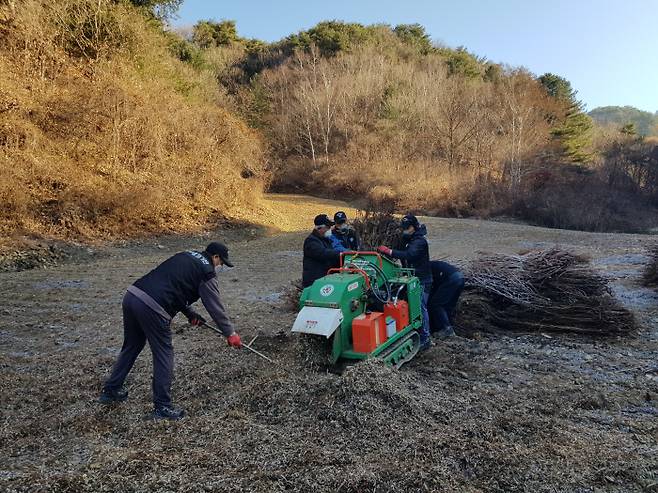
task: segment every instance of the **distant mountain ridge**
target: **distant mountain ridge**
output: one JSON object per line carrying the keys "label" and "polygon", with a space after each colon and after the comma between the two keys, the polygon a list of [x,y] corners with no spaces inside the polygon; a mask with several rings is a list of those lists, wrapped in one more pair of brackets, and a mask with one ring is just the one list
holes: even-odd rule
{"label": "distant mountain ridge", "polygon": [[645,136],[658,135],[658,110],[655,114],[648,111],[643,111],[632,106],[607,106],[595,108],[589,112],[589,116],[598,123],[603,125],[610,124],[615,125],[620,127],[629,123],[633,123],[639,135]]}

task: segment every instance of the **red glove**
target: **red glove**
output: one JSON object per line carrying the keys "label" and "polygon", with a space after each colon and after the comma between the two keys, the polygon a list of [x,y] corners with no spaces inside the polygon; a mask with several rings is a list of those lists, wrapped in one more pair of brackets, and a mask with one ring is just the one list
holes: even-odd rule
{"label": "red glove", "polygon": [[232,335],[227,338],[228,345],[232,347],[239,348],[242,346],[241,338],[240,337],[237,333],[233,333]]}
{"label": "red glove", "polygon": [[383,246],[379,246],[377,249],[378,252],[384,254],[388,256],[391,256],[393,252],[389,247]]}
{"label": "red glove", "polygon": [[200,326],[207,322],[206,321],[204,317],[199,314],[193,311],[188,319],[189,323],[193,326]]}

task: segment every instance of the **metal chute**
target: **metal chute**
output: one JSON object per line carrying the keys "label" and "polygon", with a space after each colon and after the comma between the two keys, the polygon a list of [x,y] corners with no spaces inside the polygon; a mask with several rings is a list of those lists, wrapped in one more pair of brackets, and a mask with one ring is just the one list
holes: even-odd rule
{"label": "metal chute", "polygon": [[328,338],[333,334],[343,321],[343,314],[341,310],[332,308],[306,306],[302,308],[298,314],[291,331],[306,334],[320,335]]}

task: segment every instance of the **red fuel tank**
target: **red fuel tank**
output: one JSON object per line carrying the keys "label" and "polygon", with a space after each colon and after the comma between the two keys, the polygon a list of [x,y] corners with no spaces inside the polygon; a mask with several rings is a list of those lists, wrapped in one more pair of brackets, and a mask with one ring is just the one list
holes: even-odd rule
{"label": "red fuel tank", "polygon": [[363,314],[353,319],[352,324],[352,339],[354,351],[362,353],[370,353],[387,340],[385,318],[383,313],[379,312],[374,312]]}
{"label": "red fuel tank", "polygon": [[409,309],[407,301],[399,301],[396,303],[387,303],[384,307],[384,316],[387,317],[389,316],[395,319],[396,323],[396,330],[399,332],[406,328],[409,324]]}

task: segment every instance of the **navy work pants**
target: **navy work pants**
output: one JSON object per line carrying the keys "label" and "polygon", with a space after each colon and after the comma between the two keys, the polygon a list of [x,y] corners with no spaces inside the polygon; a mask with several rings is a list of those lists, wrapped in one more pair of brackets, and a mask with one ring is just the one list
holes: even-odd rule
{"label": "navy work pants", "polygon": [[431,285],[430,284],[426,285],[422,285],[423,289],[421,296],[421,306],[422,320],[423,324],[420,333],[420,344],[422,345],[429,341],[430,337],[430,321],[428,309],[428,302],[430,295],[430,291]]}
{"label": "navy work pants", "polygon": [[105,384],[105,389],[117,389],[122,386],[136,359],[144,347],[147,339],[153,356],[153,399],[156,407],[172,405],[170,392],[174,365],[174,356],[170,326],[170,321],[154,311],[131,293],[126,293],[122,302],[124,331],[124,340],[123,345],[110,377]]}
{"label": "navy work pants", "polygon": [[448,326],[451,326],[458,300],[464,287],[464,278],[461,272],[455,272],[433,289],[429,298],[428,307],[431,328],[432,332],[443,330]]}

